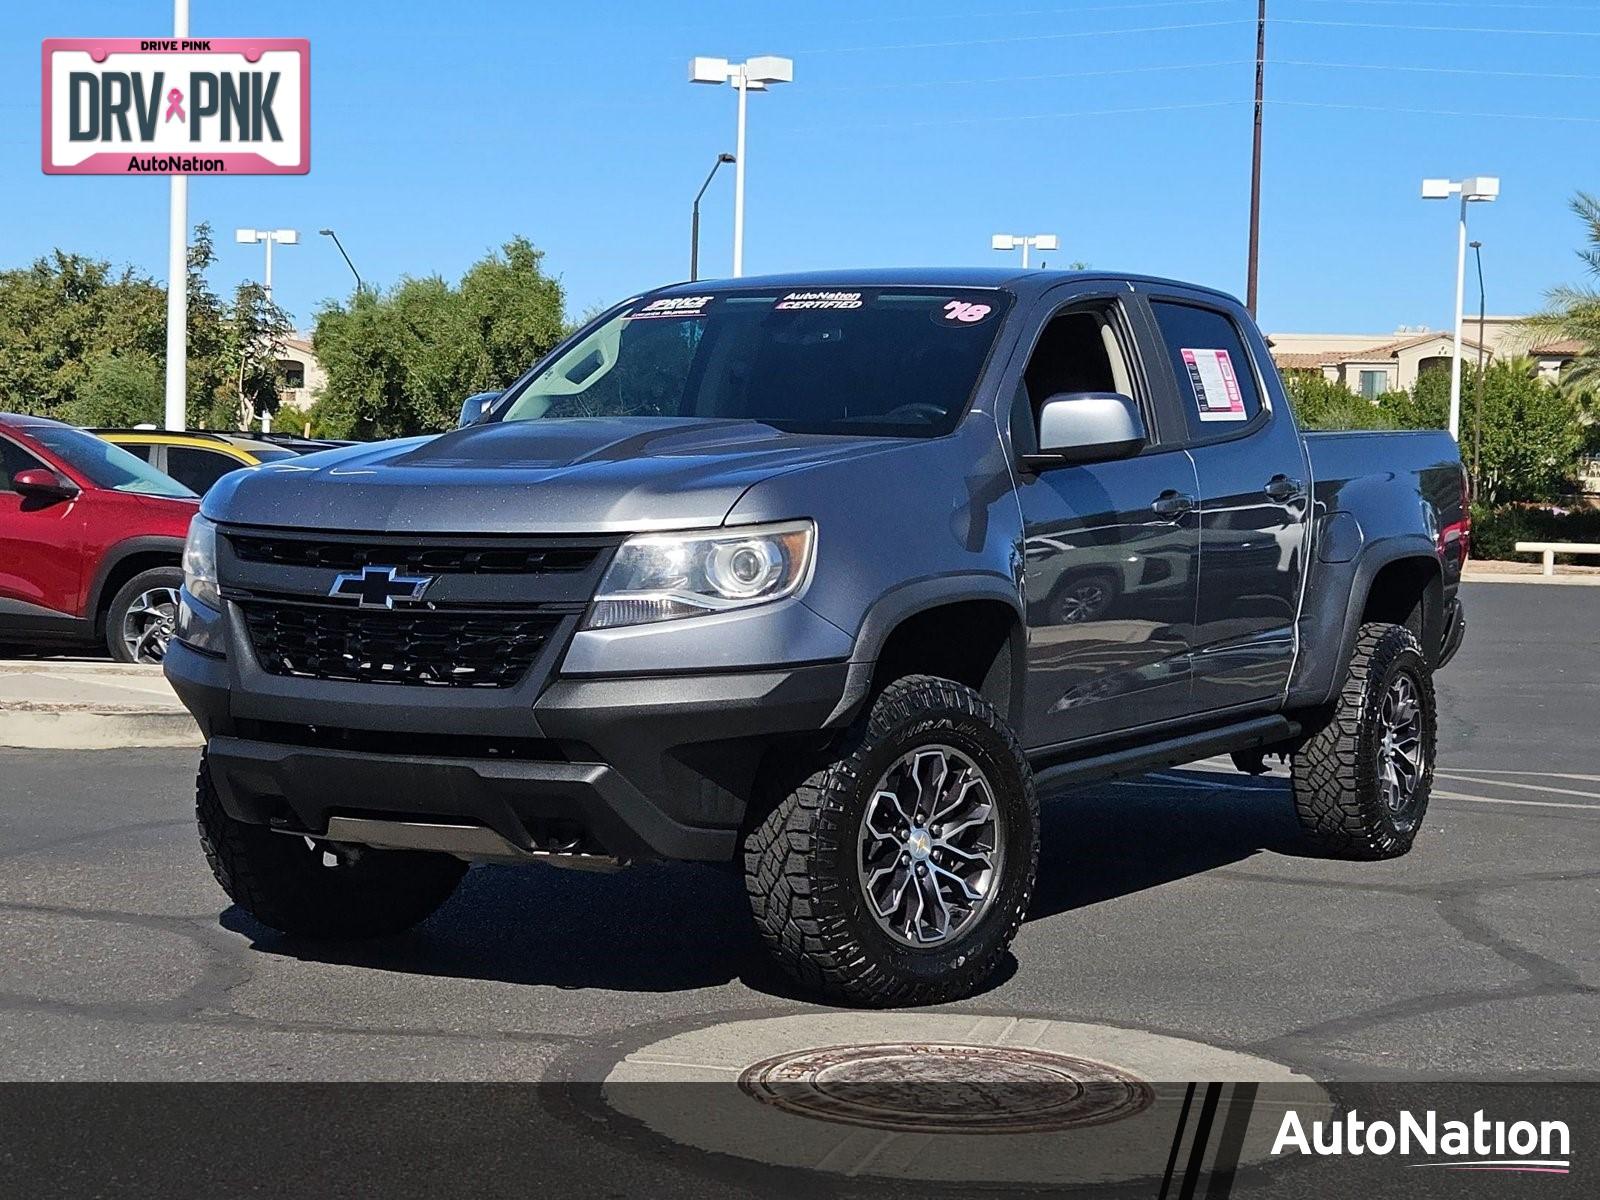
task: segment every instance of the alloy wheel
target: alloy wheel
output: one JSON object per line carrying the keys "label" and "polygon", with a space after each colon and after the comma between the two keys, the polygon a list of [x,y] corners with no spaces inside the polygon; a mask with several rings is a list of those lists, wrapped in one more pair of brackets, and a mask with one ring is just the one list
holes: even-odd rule
{"label": "alloy wheel", "polygon": [[1379,780],[1385,805],[1397,815],[1405,812],[1415,799],[1424,769],[1421,708],[1415,683],[1407,674],[1400,674],[1393,679],[1384,693],[1379,712]]}
{"label": "alloy wheel", "polygon": [[921,948],[946,945],[968,932],[987,908],[999,888],[1003,846],[1002,818],[990,782],[974,761],[951,746],[937,745],[917,748],[901,757],[879,780],[863,814],[858,840],[857,875],[867,906],[880,928],[898,943]]}
{"label": "alloy wheel", "polygon": [[155,587],[140,593],[126,611],[122,624],[122,638],[132,661],[142,663],[158,663],[162,661],[175,625],[178,603],[178,591],[170,587]]}

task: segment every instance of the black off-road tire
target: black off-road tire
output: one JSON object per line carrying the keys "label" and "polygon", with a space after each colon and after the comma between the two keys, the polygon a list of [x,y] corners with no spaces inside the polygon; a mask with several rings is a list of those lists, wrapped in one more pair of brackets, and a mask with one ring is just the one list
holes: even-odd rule
{"label": "black off-road tire", "polygon": [[223,810],[202,755],[197,781],[196,815],[202,847],[215,878],[232,900],[262,924],[291,935],[320,940],[352,940],[394,935],[426,919],[451,896],[467,865],[450,855],[350,847],[337,866],[325,864],[323,844],[308,845],[306,840],[233,819]]}
{"label": "black off-road tire", "polygon": [[[1377,860],[1400,856],[1410,850],[1426,811],[1431,790],[1436,742],[1436,704],[1431,670],[1418,638],[1404,626],[1369,622],[1361,627],[1343,686],[1332,705],[1292,757],[1292,789],[1296,813],[1305,836],[1316,849],[1328,856],[1356,860]],[[1399,674],[1409,674],[1419,700],[1422,774],[1409,802],[1397,813],[1384,800],[1380,783],[1381,705],[1386,692]]]}
{"label": "black off-road tire", "polygon": [[[1038,859],[1038,807],[1032,774],[1015,735],[991,705],[971,688],[933,676],[909,676],[892,683],[876,697],[868,712],[745,838],[744,875],[756,925],[773,958],[803,987],[835,1001],[873,1007],[935,1004],[969,996],[994,972],[1018,930],[1031,901]],[[881,928],[867,907],[857,872],[858,836],[868,797],[885,771],[915,747],[937,743],[957,749],[985,774],[1000,813],[1004,850],[992,900],[949,945],[923,948],[898,943]]]}

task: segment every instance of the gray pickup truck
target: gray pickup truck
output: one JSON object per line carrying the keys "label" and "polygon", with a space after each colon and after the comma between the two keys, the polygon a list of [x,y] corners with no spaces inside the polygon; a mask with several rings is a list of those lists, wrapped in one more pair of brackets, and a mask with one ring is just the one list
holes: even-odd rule
{"label": "gray pickup truck", "polygon": [[728,861],[743,869],[756,926],[773,955],[803,985],[852,1004],[921,1004],[969,995],[995,969],[1028,911],[1038,861],[1038,792],[1228,754],[1246,772],[1274,753],[1292,762],[1292,802],[1308,842],[1329,855],[1383,859],[1409,849],[1428,805],[1435,746],[1434,671],[1452,656],[1465,629],[1457,589],[1468,546],[1464,480],[1455,443],[1443,432],[1301,435],[1261,334],[1235,299],[1176,281],[1096,273],[906,270],[794,275],[673,286],[629,299],[595,318],[454,432],[322,453],[227,476],[208,493],[188,538],[180,619],[165,671],[206,735],[196,801],[204,850],[227,895],[265,925],[305,938],[381,937],[422,921],[448,899],[470,861],[610,868],[642,860]]}

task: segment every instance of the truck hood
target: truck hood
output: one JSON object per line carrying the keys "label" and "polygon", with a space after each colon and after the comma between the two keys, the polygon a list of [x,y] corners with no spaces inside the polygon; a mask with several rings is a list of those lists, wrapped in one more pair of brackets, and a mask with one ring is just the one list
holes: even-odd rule
{"label": "truck hood", "polygon": [[777,474],[875,453],[906,444],[903,439],[792,434],[750,421],[634,417],[511,422],[473,426],[434,437],[385,442],[318,453],[224,476],[204,498],[203,513],[218,521],[279,527],[381,532],[527,534],[631,531],[718,526],[748,487]]}

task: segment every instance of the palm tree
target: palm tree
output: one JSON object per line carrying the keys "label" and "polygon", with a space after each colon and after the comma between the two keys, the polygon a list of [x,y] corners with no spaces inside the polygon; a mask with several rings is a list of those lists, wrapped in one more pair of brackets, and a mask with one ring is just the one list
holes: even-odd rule
{"label": "palm tree", "polygon": [[[1546,340],[1552,337],[1580,342],[1584,349],[1563,374],[1562,383],[1580,393],[1592,391],[1600,382],[1600,290],[1591,285],[1558,286],[1548,293],[1549,307],[1526,322],[1530,338]],[[1580,191],[1570,203],[1571,210],[1586,224],[1586,247],[1577,252],[1589,275],[1600,280],[1600,198]]]}

